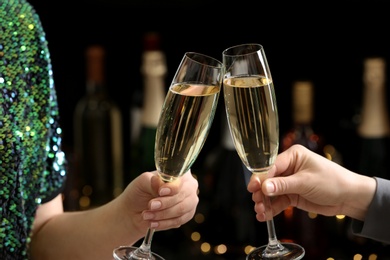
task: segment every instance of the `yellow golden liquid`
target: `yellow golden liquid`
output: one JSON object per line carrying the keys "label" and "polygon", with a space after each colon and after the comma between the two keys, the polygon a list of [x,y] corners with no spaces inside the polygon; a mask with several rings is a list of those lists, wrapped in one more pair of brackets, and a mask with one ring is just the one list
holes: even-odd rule
{"label": "yellow golden liquid", "polygon": [[243,163],[251,172],[262,173],[267,172],[268,168],[273,164],[278,152],[279,140],[279,129],[277,107],[272,83],[265,78],[259,77],[241,77],[239,78],[228,78],[224,80],[224,97],[229,126],[235,147]]}
{"label": "yellow golden liquid", "polygon": [[175,85],[171,87],[167,95],[162,111],[157,129],[155,149],[155,159],[156,167],[164,181],[171,181],[188,171],[195,161],[205,142],[209,132],[216,110],[220,89],[219,87],[193,84],[194,85]]}

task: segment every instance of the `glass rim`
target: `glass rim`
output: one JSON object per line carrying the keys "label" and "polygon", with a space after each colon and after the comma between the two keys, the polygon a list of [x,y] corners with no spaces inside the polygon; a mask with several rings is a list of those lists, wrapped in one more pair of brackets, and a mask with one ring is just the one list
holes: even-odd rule
{"label": "glass rim", "polygon": [[[223,56],[228,57],[233,57],[250,55],[264,49],[263,45],[262,45],[258,43],[243,43],[245,44],[240,44],[228,47],[222,52]],[[240,50],[241,48],[242,52],[234,52],[231,50]],[[253,48],[248,48],[248,47],[252,47]]]}
{"label": "glass rim", "polygon": [[[215,58],[205,54],[197,52],[185,52],[184,56],[199,64],[210,67],[217,68],[223,68],[223,63],[219,60]],[[201,60],[197,59],[196,60],[196,56],[199,56],[213,62],[202,62]]]}

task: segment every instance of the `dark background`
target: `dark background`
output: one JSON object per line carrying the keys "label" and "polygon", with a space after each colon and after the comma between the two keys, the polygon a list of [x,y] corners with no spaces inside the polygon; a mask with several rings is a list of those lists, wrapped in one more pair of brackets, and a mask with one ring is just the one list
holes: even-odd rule
{"label": "dark background", "polygon": [[[377,55],[389,58],[390,42],[388,35],[390,22],[386,1],[275,1],[238,1],[192,0],[188,1],[74,0],[63,1],[43,0],[30,0],[40,16],[49,44],[60,108],[65,148],[71,155],[73,147],[73,113],[76,103],[85,93],[85,74],[84,51],[88,45],[96,43],[103,44],[107,51],[107,78],[109,94],[119,104],[123,115],[125,156],[129,156],[130,145],[129,136],[130,126],[129,113],[133,92],[143,84],[140,71],[143,34],[149,31],[158,31],[162,37],[162,48],[166,54],[168,66],[167,88],[185,51],[200,52],[221,60],[223,50],[229,46],[249,42],[257,42],[264,46],[275,84],[280,120],[280,134],[284,133],[292,126],[291,113],[291,88],[293,81],[300,79],[311,79],[315,86],[315,118],[313,124],[315,131],[323,135],[328,143],[334,145],[343,156],[343,166],[356,170],[359,151],[356,132],[362,100],[362,61],[366,56]],[[185,241],[195,227],[193,223],[183,226],[184,240],[176,233],[165,232],[157,235],[153,247],[168,259],[181,259],[180,253],[199,259],[191,246],[175,250],[175,238]],[[217,115],[204,148],[194,166],[194,171],[201,171],[206,156],[214,150],[220,139],[220,117]],[[210,233],[209,239],[223,240],[228,233],[215,233],[218,228],[228,229],[233,227],[232,219],[211,210],[212,217],[226,226],[211,225],[203,228]],[[362,244],[347,239],[339,241],[333,234],[345,235],[334,231],[335,225],[329,224],[329,241],[340,245],[339,251],[352,255]],[[253,223],[244,219],[244,225],[263,231],[253,238],[259,245],[266,242],[265,223]],[[212,205],[207,199],[201,198],[199,212]],[[243,256],[241,251],[236,255],[224,258],[214,256],[209,259],[239,259],[237,255]],[[248,201],[251,214],[254,210],[249,197]],[[222,111],[223,102],[220,101],[218,113]],[[340,249],[342,244],[348,244],[349,248]],[[312,229],[303,232],[315,234]],[[332,254],[332,247],[327,253]],[[384,250],[380,245],[378,250]],[[372,243],[367,246],[373,248]]]}
{"label": "dark background", "polygon": [[[197,51],[221,59],[221,52],[226,48],[233,45],[248,42],[258,42],[264,46],[274,79],[279,108],[280,122],[280,133],[285,132],[291,125],[291,85],[294,80],[304,78],[312,80],[315,85],[315,119],[313,123],[317,131],[324,134],[327,140],[343,153],[345,166],[353,167],[354,141],[350,140],[355,133],[352,119],[360,108],[362,89],[361,66],[363,58],[369,55],[381,55],[387,58],[389,54],[389,44],[388,33],[389,19],[385,1],[315,1],[315,3],[298,1],[238,1],[231,3],[220,1],[166,1],[82,0],[57,1],[43,0],[31,0],[39,14],[47,35],[53,64],[55,81],[58,92],[65,144],[72,148],[72,116],[75,105],[85,92],[85,76],[84,51],[89,44],[98,43],[105,45],[108,54],[107,67],[107,78],[110,94],[118,103],[122,110],[125,127],[125,138],[128,138],[129,112],[132,91],[143,86],[140,70],[143,34],[148,31],[158,31],[162,36],[162,48],[166,52],[168,65],[167,85],[168,85],[185,51]],[[202,154],[210,147],[218,142],[219,125],[217,121]]]}

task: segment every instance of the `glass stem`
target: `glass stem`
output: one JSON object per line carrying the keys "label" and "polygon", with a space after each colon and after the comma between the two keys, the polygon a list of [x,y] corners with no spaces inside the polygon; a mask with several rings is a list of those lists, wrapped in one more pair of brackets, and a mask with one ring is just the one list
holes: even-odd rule
{"label": "glass stem", "polygon": [[279,250],[284,247],[280,244],[280,243],[277,237],[274,225],[272,210],[271,205],[271,201],[269,197],[263,194],[263,200],[265,208],[265,214],[268,233],[268,241],[267,250],[273,251],[278,250]]}
{"label": "glass stem", "polygon": [[134,253],[138,259],[153,259],[152,256],[151,249],[151,245],[155,229],[148,228],[147,232],[141,245]]}

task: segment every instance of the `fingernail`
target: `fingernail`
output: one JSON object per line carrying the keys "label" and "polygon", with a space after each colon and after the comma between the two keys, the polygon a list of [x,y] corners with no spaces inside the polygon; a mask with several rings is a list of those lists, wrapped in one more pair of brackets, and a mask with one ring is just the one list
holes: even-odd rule
{"label": "fingernail", "polygon": [[274,183],[270,182],[267,182],[266,185],[266,191],[270,193],[274,193],[275,191],[275,187]]}
{"label": "fingernail", "polygon": [[154,214],[150,213],[144,213],[143,215],[143,219],[146,220],[152,219],[154,216]]}
{"label": "fingernail", "polygon": [[169,195],[171,193],[171,189],[169,188],[164,188],[160,189],[159,195],[162,196]]}
{"label": "fingernail", "polygon": [[150,225],[151,228],[157,228],[159,226],[158,222],[151,222]]}
{"label": "fingernail", "polygon": [[150,210],[155,210],[160,208],[162,204],[161,203],[160,201],[152,201],[151,204],[150,208],[152,209]]}

